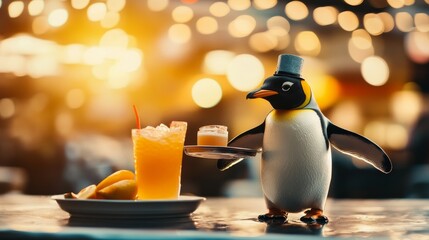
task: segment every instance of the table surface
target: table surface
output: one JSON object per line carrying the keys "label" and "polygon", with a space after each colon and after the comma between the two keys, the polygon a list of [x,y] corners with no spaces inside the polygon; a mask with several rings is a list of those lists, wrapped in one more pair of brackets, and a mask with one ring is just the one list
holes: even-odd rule
{"label": "table surface", "polygon": [[190,217],[152,220],[124,219],[120,220],[102,219],[75,219],[70,217],[68,213],[61,210],[55,201],[48,196],[32,196],[17,194],[8,194],[0,196],[0,239],[76,239],[223,239],[303,239],[338,238],[357,239],[361,238],[382,239],[429,239],[429,200],[405,199],[379,200],[342,200],[328,199],[325,212],[331,221],[324,226],[316,225],[307,225],[298,220],[304,213],[290,214],[288,222],[283,224],[269,224],[257,221],[257,216],[266,211],[264,200],[260,198],[208,198]]}

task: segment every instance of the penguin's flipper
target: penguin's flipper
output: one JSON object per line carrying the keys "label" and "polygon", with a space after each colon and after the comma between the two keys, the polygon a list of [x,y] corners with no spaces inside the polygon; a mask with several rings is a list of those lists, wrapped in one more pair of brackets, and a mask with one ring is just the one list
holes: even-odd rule
{"label": "penguin's flipper", "polygon": [[[265,128],[265,120],[263,123],[256,127],[240,134],[234,138],[230,141],[229,140],[228,146],[237,147],[242,147],[247,148],[258,149],[262,148],[263,136]],[[243,160],[245,158],[241,158],[237,159],[219,159],[217,163],[217,167],[222,171],[223,171]]]}
{"label": "penguin's flipper", "polygon": [[327,135],[330,142],[335,148],[344,153],[352,156],[364,161],[372,165],[377,169],[384,173],[389,173],[392,169],[392,165],[391,161],[383,149],[376,144],[370,140],[360,135],[350,131],[344,129],[337,126],[330,122],[328,122],[327,131]]}

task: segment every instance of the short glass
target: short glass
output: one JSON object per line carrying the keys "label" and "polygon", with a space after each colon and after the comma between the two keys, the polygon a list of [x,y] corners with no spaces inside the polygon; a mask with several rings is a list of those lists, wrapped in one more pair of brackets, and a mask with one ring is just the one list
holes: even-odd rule
{"label": "short glass", "polygon": [[184,143],[187,127],[187,122],[172,121],[170,128],[162,124],[156,128],[152,127],[148,127],[141,129],[132,129],[133,148],[135,165],[135,172],[138,190],[137,199],[178,199],[180,192],[181,171]]}
{"label": "short glass", "polygon": [[199,128],[199,130],[197,134],[197,144],[200,145],[223,146],[227,146],[228,142],[228,133],[227,128],[226,126],[218,125],[206,125],[208,126],[203,126]]}

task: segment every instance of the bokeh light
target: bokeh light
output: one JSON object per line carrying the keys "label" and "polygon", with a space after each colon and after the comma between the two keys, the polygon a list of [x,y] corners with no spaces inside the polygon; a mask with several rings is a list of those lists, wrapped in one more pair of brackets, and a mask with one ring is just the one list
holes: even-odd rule
{"label": "bokeh light", "polygon": [[67,22],[68,18],[68,14],[67,10],[63,9],[57,9],[55,10],[54,10],[49,14],[48,19],[49,24],[54,27],[59,27],[63,25]]}
{"label": "bokeh light", "polygon": [[203,65],[203,69],[205,73],[210,74],[214,74],[223,75],[227,73],[227,69],[230,62],[231,62],[235,55],[233,52],[224,50],[215,50],[207,53],[204,58]]}
{"label": "bokeh light", "polygon": [[14,1],[9,4],[8,9],[9,17],[12,18],[16,18],[20,16],[23,13],[24,9],[24,3],[21,1]]}
{"label": "bokeh light", "polygon": [[343,1],[352,6],[356,6],[360,5],[363,1],[364,0],[345,0]]}
{"label": "bokeh light", "polygon": [[185,24],[173,24],[168,30],[168,36],[169,38],[173,43],[182,44],[189,42],[191,38],[192,34],[191,30],[189,26]]}
{"label": "bokeh light", "polygon": [[413,18],[410,13],[406,12],[397,12],[395,16],[396,27],[402,32],[409,32],[413,30],[414,26],[413,24],[414,24]]}
{"label": "bokeh light", "polygon": [[227,15],[230,11],[230,9],[229,5],[224,2],[214,2],[211,6],[210,4],[209,10],[212,15],[216,17],[223,17]]}
{"label": "bokeh light", "polygon": [[390,72],[389,67],[384,59],[378,56],[371,56],[365,59],[364,59],[361,65],[361,73],[365,81],[370,84],[374,86],[380,86],[384,85],[387,81],[389,77]]}
{"label": "bokeh light", "polygon": [[234,58],[230,63],[227,70],[227,76],[228,80],[233,87],[237,90],[246,92],[251,90],[255,88],[263,81],[265,73],[264,67],[260,60],[254,56],[249,54],[241,54],[234,57]]}
{"label": "bokeh light", "polygon": [[242,11],[248,9],[251,5],[251,4],[250,0],[228,0],[227,2],[230,8],[237,11]]}
{"label": "bokeh light", "polygon": [[109,11],[118,12],[122,11],[124,8],[126,4],[126,0],[107,0],[106,4]]}
{"label": "bokeh light", "polygon": [[204,78],[199,80],[193,85],[192,90],[192,98],[195,103],[199,106],[203,108],[209,108],[213,107],[219,103],[219,102],[222,98],[222,89],[219,83],[213,79],[209,78]]}
{"label": "bokeh light", "polygon": [[253,3],[254,7],[257,9],[263,10],[272,8],[276,6],[277,4],[277,0],[254,0]]}
{"label": "bokeh light", "polygon": [[416,13],[414,16],[414,20],[416,29],[421,32],[429,32],[429,15],[425,13]]}
{"label": "bokeh light", "polygon": [[74,109],[81,108],[85,101],[85,96],[84,92],[80,89],[70,89],[66,95],[66,103],[69,108]]}
{"label": "bokeh light", "polygon": [[346,31],[352,31],[358,28],[359,24],[359,20],[355,13],[354,13],[351,11],[344,11],[338,14],[338,22],[341,28],[345,30]]}
{"label": "bokeh light", "polygon": [[382,20],[377,14],[369,13],[364,16],[363,23],[366,30],[372,35],[376,36],[382,34],[384,31],[385,33],[383,21]]}
{"label": "bokeh light", "polygon": [[218,29],[218,24],[215,18],[207,16],[206,16],[197,20],[196,24],[196,28],[199,33],[207,35],[215,33]]}
{"label": "bokeh light", "polygon": [[75,9],[83,9],[87,7],[90,1],[91,0],[71,0],[71,6]]}
{"label": "bokeh light", "polygon": [[249,15],[241,15],[239,16],[229,23],[228,28],[228,32],[229,32],[231,36],[238,38],[246,37],[246,36],[250,35],[255,28],[256,26],[256,22],[255,18]]}
{"label": "bokeh light", "polygon": [[167,8],[169,4],[169,0],[147,0],[147,5],[150,10],[156,12],[162,11],[166,9]]}
{"label": "bokeh light", "polygon": [[7,118],[11,118],[15,113],[15,104],[13,100],[9,98],[2,98],[4,99],[0,99],[0,117],[5,119]]}
{"label": "bokeh light", "polygon": [[278,40],[276,36],[267,31],[268,32],[262,32],[256,33],[250,36],[249,41],[249,45],[254,51],[261,52],[267,52],[272,50],[275,49],[278,44]]}
{"label": "bokeh light", "polygon": [[295,45],[294,43],[295,48],[300,54],[310,56],[316,56],[320,53],[321,49],[321,44],[319,39],[315,33],[311,31],[303,31],[299,33],[298,33],[295,40]]}
{"label": "bokeh light", "polygon": [[415,31],[408,33],[405,37],[405,49],[408,56],[411,60],[417,63],[421,63],[421,64],[429,62],[429,35],[424,32]]}
{"label": "bokeh light", "polygon": [[393,30],[395,26],[394,19],[392,15],[386,12],[380,12],[382,13],[378,13],[379,18],[382,20],[384,28],[384,32],[389,32]]}
{"label": "bokeh light", "polygon": [[180,23],[185,23],[189,21],[193,18],[194,14],[193,9],[187,6],[179,6],[172,10],[172,17],[175,22]]}
{"label": "bokeh light", "polygon": [[354,31],[353,30],[352,36],[349,40],[348,45],[348,49],[350,57],[356,62],[360,63],[365,59],[370,56],[374,56],[374,49],[371,36],[363,29],[358,29]]}
{"label": "bokeh light", "polygon": [[88,7],[87,12],[88,19],[93,22],[100,21],[104,18],[107,12],[107,7],[105,3],[97,2],[98,3],[94,3]]}
{"label": "bokeh light", "polygon": [[318,7],[314,9],[313,14],[313,18],[316,23],[322,26],[330,25],[335,23],[337,20],[338,14],[339,14],[337,9],[335,7],[331,6],[325,6],[323,7]]}
{"label": "bokeh light", "polygon": [[288,3],[287,3],[285,7],[285,11],[286,15],[287,16],[291,19],[296,21],[304,19],[308,16],[309,12],[307,7],[303,2],[299,1],[292,1]]}
{"label": "bokeh light", "polygon": [[390,103],[390,109],[393,117],[395,121],[404,125],[411,126],[415,123],[419,116],[422,110],[423,106],[423,100],[419,92],[412,89],[406,89],[396,92],[391,96]]}
{"label": "bokeh light", "polygon": [[43,11],[45,6],[45,2],[42,0],[32,0],[32,1],[28,3],[28,12],[30,16],[35,16],[40,15]]}

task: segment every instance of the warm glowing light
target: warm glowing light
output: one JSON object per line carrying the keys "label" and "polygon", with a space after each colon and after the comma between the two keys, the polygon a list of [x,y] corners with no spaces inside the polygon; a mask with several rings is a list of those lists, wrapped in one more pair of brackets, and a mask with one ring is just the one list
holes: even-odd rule
{"label": "warm glowing light", "polygon": [[384,32],[388,32],[392,31],[395,25],[394,20],[391,14],[390,14],[386,12],[382,12],[377,14],[382,21],[384,26]]}
{"label": "warm glowing light", "polygon": [[364,26],[367,31],[372,35],[376,36],[382,34],[384,31],[384,25],[382,20],[377,14],[371,13],[367,13],[369,14],[365,14],[363,21]]}
{"label": "warm glowing light", "polygon": [[374,50],[371,36],[363,29],[360,29],[353,31],[352,36],[349,41],[348,46],[348,50],[350,55],[353,60],[359,63],[360,63],[366,58],[370,56],[374,55]]}
{"label": "warm glowing light", "polygon": [[40,15],[43,11],[45,6],[45,2],[42,0],[32,0],[28,5],[28,11],[30,16],[35,16]]}
{"label": "warm glowing light", "polygon": [[104,60],[105,52],[102,48],[98,47],[91,47],[87,49],[86,50],[83,55],[83,63],[86,64],[91,65],[95,65],[102,64]]}
{"label": "warm glowing light", "polygon": [[398,9],[403,7],[405,3],[405,1],[403,0],[387,0],[387,3],[393,8],[394,8]]}
{"label": "warm glowing light", "polygon": [[421,32],[429,32],[429,15],[425,13],[417,13],[414,15],[414,19],[415,25],[417,30]]}
{"label": "warm glowing light", "polygon": [[106,4],[109,11],[118,12],[122,11],[126,4],[126,1],[124,0],[107,0]]}
{"label": "warm glowing light", "polygon": [[278,28],[282,28],[288,32],[289,32],[290,28],[290,24],[286,18],[279,16],[275,16],[270,18],[267,21],[267,28],[269,29]]}
{"label": "warm glowing light", "polygon": [[374,86],[380,86],[384,85],[387,81],[389,77],[390,72],[389,67],[383,58],[376,56],[372,56],[367,58],[362,62],[361,67],[361,73],[365,81],[370,84]]}
{"label": "warm glowing light", "polygon": [[251,4],[250,0],[228,0],[227,2],[231,9],[238,11],[240,11],[248,9],[251,5]]}
{"label": "warm glowing light", "polygon": [[73,118],[71,114],[67,112],[63,112],[61,113],[60,113],[56,116],[54,125],[57,132],[60,136],[66,136],[70,134],[73,128],[74,122]]}
{"label": "warm glowing light", "polygon": [[414,4],[415,2],[415,0],[404,0],[404,5],[406,6],[410,6]]}
{"label": "warm glowing light", "polygon": [[384,146],[394,149],[403,149],[407,145],[408,139],[408,134],[406,128],[403,126],[398,124],[381,121],[375,121],[368,123],[365,127],[364,131],[364,135],[372,140],[378,144]]}
{"label": "warm glowing light", "polygon": [[68,18],[68,14],[67,10],[63,9],[55,9],[49,14],[48,18],[48,22],[51,26],[55,27],[59,27],[63,25],[67,22]]}
{"label": "warm glowing light", "polygon": [[234,53],[229,51],[223,50],[215,50],[207,53],[204,58],[203,65],[204,72],[208,74],[214,74],[223,75],[227,73],[227,69],[230,62],[231,62],[235,55]]}
{"label": "warm glowing light", "polygon": [[91,0],[71,0],[71,4],[74,9],[83,9],[88,6],[88,5],[90,1]]}
{"label": "warm glowing light", "polygon": [[66,95],[66,103],[69,108],[74,109],[81,108],[85,101],[85,96],[84,92],[80,89],[70,89]]}
{"label": "warm glowing light", "polygon": [[272,35],[269,31],[265,32],[261,32],[253,34],[249,39],[249,44],[252,49],[258,52],[267,52],[274,49],[277,45],[277,37]]}
{"label": "warm glowing light", "polygon": [[64,47],[64,49],[62,59],[63,62],[67,64],[77,64],[82,62],[83,55],[85,51],[85,47],[84,45],[76,44],[71,44]]}
{"label": "warm glowing light", "polygon": [[107,12],[105,16],[100,22],[101,26],[104,28],[112,28],[116,26],[119,23],[120,19],[120,14],[117,12]]}
{"label": "warm glowing light", "polygon": [[345,11],[338,14],[338,22],[340,26],[340,27],[346,31],[352,31],[356,29],[359,25],[359,20],[358,18],[353,12],[349,11]]}
{"label": "warm glowing light", "polygon": [[330,114],[329,117],[332,122],[346,129],[356,132],[360,130],[363,122],[363,117],[362,110],[356,102],[348,100],[341,100],[335,105]]}
{"label": "warm glowing light", "polygon": [[101,47],[110,48],[124,49],[127,48],[129,40],[127,33],[123,30],[118,28],[117,29],[113,29],[108,31],[104,33],[100,40],[99,44]]}
{"label": "warm glowing light", "polygon": [[287,48],[289,46],[290,42],[290,37],[287,31],[283,28],[277,27],[272,27],[274,28],[270,28],[266,33],[267,34],[271,37],[276,39],[276,45],[274,48],[274,50],[283,50]]}
{"label": "warm glowing light", "polygon": [[364,0],[345,0],[343,1],[352,6],[356,6],[360,5],[363,1]]}
{"label": "warm glowing light", "polygon": [[31,58],[27,61],[26,68],[27,75],[28,75],[33,78],[39,78],[45,76],[53,76],[58,75],[59,71],[59,65],[58,61],[50,56],[45,56],[41,55],[43,56],[36,56]]}
{"label": "warm glowing light", "polygon": [[300,1],[292,1],[288,3],[287,3],[285,7],[285,12],[288,17],[293,20],[301,20],[307,17],[309,13],[308,10],[307,6],[302,2]]}
{"label": "warm glowing light", "polygon": [[255,18],[249,15],[241,15],[236,18],[233,21],[232,20],[228,26],[228,30],[231,36],[238,38],[245,37],[251,34],[253,30],[254,30],[256,26],[256,22]]}
{"label": "warm glowing light", "polygon": [[32,31],[36,34],[43,34],[47,32],[50,28],[50,26],[48,22],[48,18],[45,16],[39,16],[35,18],[32,23]]}
{"label": "warm glowing light", "polygon": [[429,62],[429,36],[426,32],[412,31],[414,32],[407,33],[405,37],[405,49],[407,54],[412,61],[423,64],[424,63]]}
{"label": "warm glowing light", "polygon": [[210,4],[209,10],[212,15],[218,17],[223,17],[227,15],[230,11],[230,7],[224,2],[216,2],[211,5]]}
{"label": "warm glowing light", "polygon": [[338,11],[335,7],[329,6],[326,6],[322,7],[317,7],[313,12],[313,18],[316,23],[322,26],[330,25],[335,23],[337,21]]}
{"label": "warm glowing light", "polygon": [[390,109],[394,118],[397,122],[405,124],[409,126],[415,123],[419,116],[422,110],[423,104],[421,96],[421,93],[413,90],[404,90],[396,92],[392,95],[390,101]]}
{"label": "warm glowing light", "polygon": [[5,119],[8,118],[12,117],[15,113],[15,103],[9,98],[2,98],[4,99],[0,99],[0,117]]}
{"label": "warm glowing light", "polygon": [[133,72],[139,69],[142,63],[142,61],[143,55],[141,51],[137,49],[130,49],[128,50],[123,52],[119,58],[118,61],[115,66],[120,72]]}
{"label": "warm glowing light", "polygon": [[352,39],[352,42],[357,48],[362,49],[367,49],[372,47],[372,39],[370,35],[366,31],[362,29],[358,29],[358,30],[353,31],[351,41]]}
{"label": "warm glowing light", "polygon": [[253,3],[255,8],[258,9],[263,10],[272,8],[276,6],[277,2],[277,0],[254,0]]}
{"label": "warm glowing light", "polygon": [[246,54],[242,54],[236,56],[230,63],[227,70],[227,78],[230,83],[236,90],[241,91],[249,91],[257,87],[262,81],[264,77],[265,72],[264,67],[260,60],[252,55]]}
{"label": "warm glowing light", "polygon": [[129,73],[125,73],[118,68],[114,66],[108,69],[110,70],[107,73],[107,81],[108,87],[112,88],[113,89],[119,89],[127,87],[130,83],[132,78],[130,74]]}
{"label": "warm glowing light", "polygon": [[197,19],[196,26],[197,31],[201,33],[202,34],[211,34],[215,33],[218,29],[218,24],[215,18],[207,16]]}
{"label": "warm glowing light", "polygon": [[192,96],[194,103],[203,108],[209,108],[213,107],[218,104],[222,97],[222,89],[219,83],[216,81],[212,79],[208,78],[204,78],[199,80],[193,85],[192,90]]}
{"label": "warm glowing light", "polygon": [[169,4],[169,0],[148,0],[147,3],[148,8],[152,11],[154,11],[156,12],[165,10],[168,6]]}
{"label": "warm glowing light", "polygon": [[173,24],[168,30],[168,36],[171,41],[178,44],[183,44],[189,42],[191,38],[192,34],[191,30],[189,26],[185,24]]}
{"label": "warm glowing light", "polygon": [[321,44],[319,39],[315,33],[311,31],[305,31],[298,33],[298,34],[295,39],[295,45],[294,43],[295,48],[299,53],[303,55],[316,56],[320,53],[321,49]]}
{"label": "warm glowing light", "polygon": [[9,17],[12,18],[16,18],[20,16],[23,12],[24,8],[24,3],[21,1],[14,1],[9,4],[8,9]]}
{"label": "warm glowing light", "polygon": [[313,91],[318,104],[321,109],[325,109],[333,104],[337,101],[340,96],[340,85],[337,79],[330,75],[322,74],[318,75],[314,74],[306,79],[310,84]]}
{"label": "warm glowing light", "polygon": [[105,3],[97,2],[98,3],[94,3],[88,7],[87,12],[88,19],[93,22],[100,21],[104,18],[107,12],[107,7]]}
{"label": "warm glowing light", "polygon": [[398,12],[395,16],[395,20],[397,28],[401,31],[404,32],[409,32],[413,30],[413,22],[414,24],[413,18],[410,13],[406,12]]}
{"label": "warm glowing light", "polygon": [[172,17],[175,22],[181,23],[185,23],[189,21],[193,18],[194,14],[193,9],[187,6],[179,6],[172,10]]}

